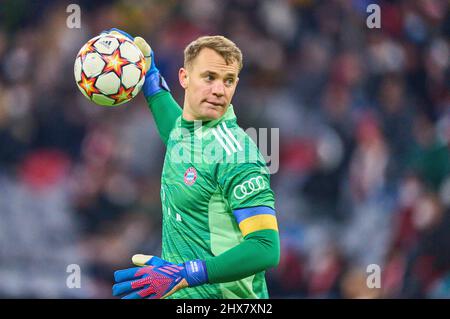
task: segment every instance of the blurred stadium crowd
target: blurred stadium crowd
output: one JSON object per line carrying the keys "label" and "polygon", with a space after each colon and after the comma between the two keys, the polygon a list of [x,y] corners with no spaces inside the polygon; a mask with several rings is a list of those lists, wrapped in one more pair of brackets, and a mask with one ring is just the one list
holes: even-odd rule
{"label": "blurred stadium crowd", "polygon": [[[243,128],[280,128],[280,169],[272,178],[282,243],[280,266],[266,273],[271,298],[450,298],[450,27],[449,2],[436,0],[394,1],[334,0],[330,1],[296,0],[77,1],[81,8],[81,29],[66,28],[68,1],[2,1],[0,13],[0,297],[110,298],[113,271],[131,265],[130,258],[135,253],[159,254],[161,241],[159,188],[164,149],[142,96],[117,109],[102,108],[87,101],[76,88],[73,77],[74,57],[84,42],[106,28],[117,27],[145,38],[156,52],[156,61],[178,102],[182,103],[183,93],[178,83],[177,72],[182,63],[184,47],[200,34],[222,34],[234,40],[244,53],[244,65],[234,102],[238,121]],[[381,30],[366,27],[367,7],[371,2],[381,5]],[[82,272],[80,289],[68,289],[66,266],[78,263]],[[381,289],[369,289],[366,284],[369,264],[381,266]]]}

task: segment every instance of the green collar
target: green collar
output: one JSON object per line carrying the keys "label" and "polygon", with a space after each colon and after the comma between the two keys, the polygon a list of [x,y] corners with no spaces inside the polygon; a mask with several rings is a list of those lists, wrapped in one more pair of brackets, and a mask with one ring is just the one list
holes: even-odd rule
{"label": "green collar", "polygon": [[236,120],[236,116],[234,112],[233,106],[234,105],[230,104],[225,114],[220,118],[215,120],[207,121],[202,121],[198,120],[190,121],[184,119],[182,115],[180,117],[180,126],[189,130],[191,133],[195,131],[195,134],[199,137],[210,128],[214,127],[226,120]]}

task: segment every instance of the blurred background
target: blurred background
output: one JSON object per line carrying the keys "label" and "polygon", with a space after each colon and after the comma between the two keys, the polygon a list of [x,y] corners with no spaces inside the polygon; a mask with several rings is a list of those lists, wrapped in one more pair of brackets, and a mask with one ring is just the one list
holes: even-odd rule
{"label": "blurred background", "polygon": [[[282,244],[281,260],[278,267],[266,273],[271,298],[450,298],[450,41],[450,6],[447,0],[360,1],[354,0],[280,0],[50,1],[0,0],[0,298],[110,298],[114,270],[131,266],[130,258],[134,253],[161,254],[161,207],[159,193],[164,148],[142,94],[124,106],[112,109],[96,106],[83,97],[74,83],[73,64],[77,52],[86,41],[105,29],[116,27],[144,37],[156,52],[156,62],[178,102],[182,104],[183,92],[177,81],[177,69],[182,66],[184,46],[200,35],[223,34],[237,43],[244,55],[244,66],[233,102],[241,128],[280,128],[280,169],[272,177]],[[381,6],[381,29],[368,29],[366,7],[372,2]],[[81,267],[81,289],[70,289],[66,287],[67,267],[72,263]],[[72,2],[81,7],[81,29],[68,29],[66,8]],[[381,289],[369,289],[366,284],[370,263],[381,267]]]}

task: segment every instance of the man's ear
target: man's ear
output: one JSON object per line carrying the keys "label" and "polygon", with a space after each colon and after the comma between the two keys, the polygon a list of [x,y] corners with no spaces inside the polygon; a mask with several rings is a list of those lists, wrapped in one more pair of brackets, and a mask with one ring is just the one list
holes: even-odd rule
{"label": "man's ear", "polygon": [[187,89],[189,82],[188,75],[188,71],[184,68],[183,67],[179,69],[179,79],[180,85],[184,88],[182,89]]}

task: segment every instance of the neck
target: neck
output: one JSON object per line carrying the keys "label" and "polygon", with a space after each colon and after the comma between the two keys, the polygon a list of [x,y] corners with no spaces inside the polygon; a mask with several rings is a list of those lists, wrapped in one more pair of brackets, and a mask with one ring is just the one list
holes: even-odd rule
{"label": "neck", "polygon": [[185,98],[185,102],[183,106],[182,116],[184,120],[189,121],[208,121],[212,119],[203,118],[197,115],[193,112],[192,111],[188,103]]}
{"label": "neck", "polygon": [[190,121],[199,120],[198,118],[197,118],[193,115],[187,110],[186,105],[183,109],[182,116],[184,120]]}
{"label": "neck", "polygon": [[182,114],[182,118],[187,121],[192,121],[197,120],[197,119],[193,113],[192,115],[191,109],[190,107],[187,99],[185,95],[184,101]]}

